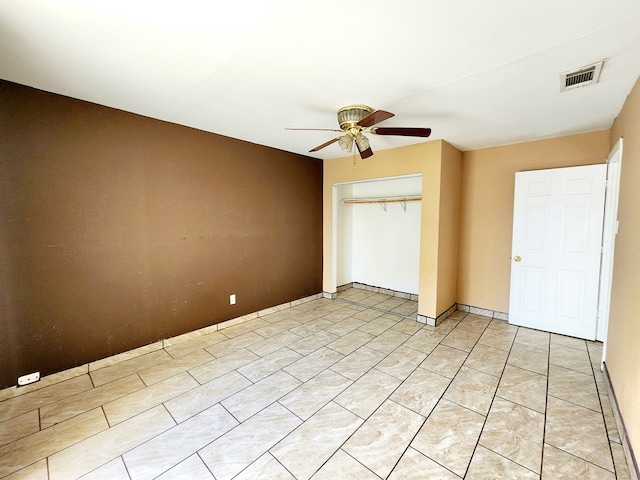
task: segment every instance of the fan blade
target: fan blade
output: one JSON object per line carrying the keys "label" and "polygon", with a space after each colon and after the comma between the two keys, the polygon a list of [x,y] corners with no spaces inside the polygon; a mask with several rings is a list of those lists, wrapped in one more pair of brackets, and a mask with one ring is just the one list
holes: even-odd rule
{"label": "fan blade", "polygon": [[392,127],[375,127],[370,129],[370,133],[381,135],[413,136],[414,137],[429,137],[431,133],[431,128],[414,128]]}
{"label": "fan blade", "polygon": [[318,151],[338,141],[339,139],[339,137],[337,137],[324,143],[320,145],[309,151],[309,152],[313,152]]}
{"label": "fan blade", "polygon": [[327,131],[340,132],[343,130],[338,129],[334,129],[316,128],[285,128],[285,130],[304,131]]}
{"label": "fan blade", "polygon": [[356,143],[359,152],[362,159],[365,159],[371,157],[373,154],[372,148],[368,147],[362,151],[357,143]]}
{"label": "fan blade", "polygon": [[393,113],[381,110],[376,110],[358,122],[358,125],[365,128],[381,122],[394,116]]}

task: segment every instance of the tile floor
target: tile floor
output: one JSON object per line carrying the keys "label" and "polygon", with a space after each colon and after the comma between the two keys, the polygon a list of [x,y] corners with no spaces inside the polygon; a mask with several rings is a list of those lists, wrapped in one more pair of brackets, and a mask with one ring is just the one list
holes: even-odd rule
{"label": "tile floor", "polygon": [[602,344],[511,326],[505,321],[459,312],[434,328],[407,318],[416,314],[417,302],[356,289],[344,290],[337,300],[316,300],[230,327],[184,340],[167,341],[164,348],[117,362],[101,362],[105,366],[88,373],[72,369],[67,380],[0,392],[0,478],[15,479],[265,479],[536,479],[623,479],[630,478],[599,365]]}

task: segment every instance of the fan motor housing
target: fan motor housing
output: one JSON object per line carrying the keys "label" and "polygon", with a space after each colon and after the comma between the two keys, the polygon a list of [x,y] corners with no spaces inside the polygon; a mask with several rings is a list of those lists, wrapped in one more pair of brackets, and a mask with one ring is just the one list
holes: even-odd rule
{"label": "fan motor housing", "polygon": [[371,107],[364,105],[350,105],[340,108],[337,113],[338,121],[341,130],[346,131],[353,127],[361,120],[373,112]]}

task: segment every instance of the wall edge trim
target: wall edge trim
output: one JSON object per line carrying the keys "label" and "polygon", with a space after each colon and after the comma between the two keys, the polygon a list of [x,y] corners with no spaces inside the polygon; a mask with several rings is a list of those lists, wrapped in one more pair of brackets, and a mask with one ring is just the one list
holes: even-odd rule
{"label": "wall edge trim", "polygon": [[629,439],[624,419],[620,411],[616,395],[609,374],[606,364],[606,362],[603,362],[603,370],[606,388],[610,398],[612,399],[611,403],[617,428],[621,439],[623,450],[629,471],[632,480],[640,480],[640,469],[638,465],[636,457]]}

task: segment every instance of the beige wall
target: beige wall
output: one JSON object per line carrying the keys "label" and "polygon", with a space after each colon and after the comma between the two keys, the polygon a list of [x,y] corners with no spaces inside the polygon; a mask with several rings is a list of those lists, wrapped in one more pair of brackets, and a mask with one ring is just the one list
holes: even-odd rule
{"label": "beige wall", "polygon": [[437,289],[436,310],[439,315],[457,302],[457,272],[458,274],[460,207],[462,155],[463,153],[445,142],[443,145],[440,184],[439,231],[437,269]]}
{"label": "beige wall", "polygon": [[507,313],[509,304],[510,265],[514,186],[515,172],[522,171],[601,163],[605,162],[609,151],[609,131],[599,131],[591,133],[464,152],[462,156],[462,187],[459,260],[457,299],[460,303]]}
{"label": "beige wall", "polygon": [[640,296],[638,292],[640,264],[640,156],[640,79],[630,94],[619,116],[615,121],[611,130],[611,146],[622,136],[624,140],[618,217],[620,224],[615,250],[615,261],[607,345],[606,364],[625,424],[627,428],[629,439],[636,456],[640,455]]}
{"label": "beige wall", "polygon": [[[454,158],[454,167],[446,167],[446,175],[450,177],[455,176],[455,149],[442,141],[438,140],[389,150],[377,151],[374,156],[366,160],[358,159],[354,169],[353,156],[324,160],[324,209],[323,230],[324,234],[323,265],[323,291],[334,292],[336,288],[334,265],[335,246],[333,242],[334,226],[333,186],[338,183],[377,179],[414,174],[422,174],[423,184],[423,192],[421,226],[419,296],[419,314],[434,317],[443,312],[437,310],[440,296],[447,301],[455,296],[455,291],[449,292],[444,285],[438,293],[438,248],[440,240],[439,228],[440,222],[441,163],[444,150],[446,158]],[[444,240],[449,240],[454,231],[452,226],[444,236]],[[448,265],[447,276],[453,271],[453,265],[449,259],[444,265]],[[450,247],[446,256],[451,257]],[[445,196],[453,196],[452,192]],[[449,278],[449,285],[453,284]]]}

